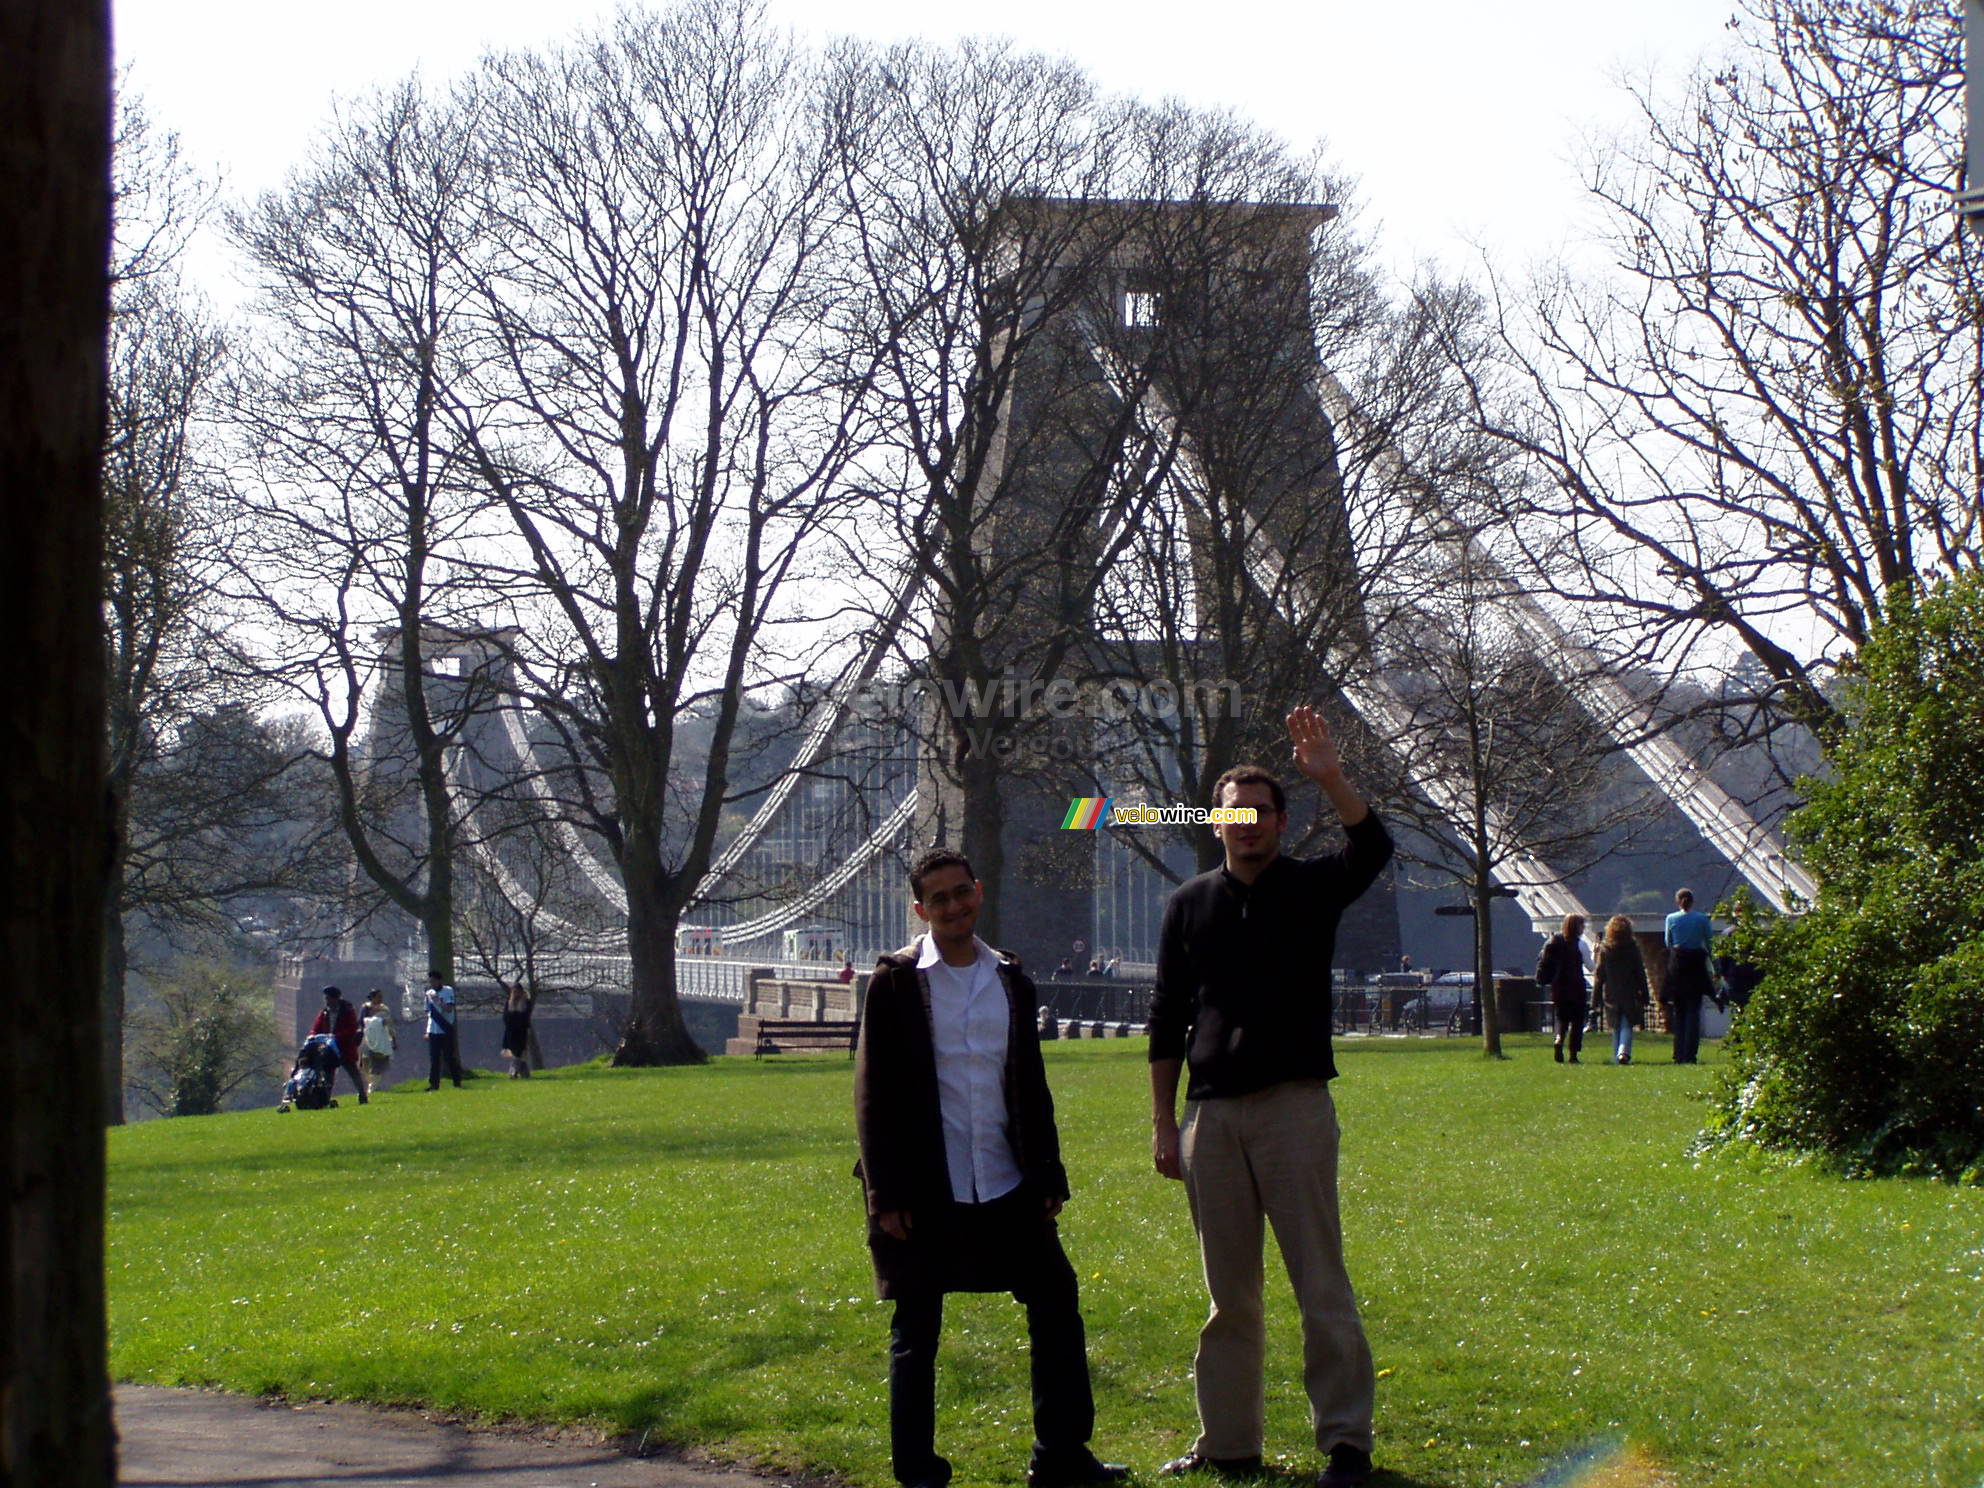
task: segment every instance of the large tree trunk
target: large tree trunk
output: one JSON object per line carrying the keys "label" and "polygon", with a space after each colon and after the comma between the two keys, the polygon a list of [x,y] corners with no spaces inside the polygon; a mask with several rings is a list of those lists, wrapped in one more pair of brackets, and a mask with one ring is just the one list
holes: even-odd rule
{"label": "large tree trunk", "polygon": [[438,973],[451,985],[455,972],[455,961],[453,929],[454,898],[451,843],[444,842],[437,857],[429,854],[429,881],[423,898],[420,919],[427,945],[428,969]]}
{"label": "large tree trunk", "polygon": [[1486,1058],[1504,1058],[1501,1042],[1500,1016],[1492,972],[1492,909],[1495,901],[1493,879],[1485,872],[1479,874],[1473,887],[1475,962],[1475,992],[1481,1009],[1483,1053]]}
{"label": "large tree trunk", "polygon": [[621,1068],[705,1063],[707,1055],[689,1034],[682,1016],[675,980],[676,955],[675,934],[679,915],[661,879],[656,853],[631,852],[622,870],[628,899],[627,931],[630,961],[630,1013],[627,1026],[612,1063]]}
{"label": "large tree trunk", "polygon": [[[1000,792],[1001,762],[994,752],[971,750],[960,761],[963,818],[958,842],[953,844],[970,861],[975,877],[984,887],[984,899],[975,933],[988,944],[1002,944],[999,909],[1004,863],[1002,832],[1004,817]],[[989,728],[982,737],[991,737]]]}
{"label": "large tree trunk", "polygon": [[10,705],[0,759],[6,802],[8,884],[4,964],[15,988],[0,1067],[0,1100],[6,1112],[6,1289],[0,1324],[5,1380],[0,1389],[0,1480],[43,1488],[109,1488],[116,1478],[104,1297],[104,1169],[101,947],[106,865],[101,461],[108,306],[110,67],[108,6],[100,0],[12,0],[0,9],[0,52],[11,77],[0,98],[0,390],[0,480],[12,517],[1,580],[20,620],[6,652],[4,689]]}

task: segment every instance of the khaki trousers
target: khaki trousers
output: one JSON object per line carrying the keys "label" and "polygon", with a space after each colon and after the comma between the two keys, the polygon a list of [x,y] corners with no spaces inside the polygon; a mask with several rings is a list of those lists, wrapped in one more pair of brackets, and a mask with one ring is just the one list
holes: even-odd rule
{"label": "khaki trousers", "polygon": [[1219,1460],[1260,1454],[1265,1426],[1263,1268],[1264,1218],[1273,1228],[1302,1317],[1305,1386],[1312,1408],[1316,1444],[1323,1452],[1340,1443],[1370,1451],[1375,1388],[1373,1363],[1343,1259],[1337,1190],[1338,1126],[1326,1080],[1297,1080],[1243,1096],[1188,1102],[1181,1132],[1181,1161],[1212,1307],[1198,1343],[1195,1371],[1201,1433],[1193,1450]]}

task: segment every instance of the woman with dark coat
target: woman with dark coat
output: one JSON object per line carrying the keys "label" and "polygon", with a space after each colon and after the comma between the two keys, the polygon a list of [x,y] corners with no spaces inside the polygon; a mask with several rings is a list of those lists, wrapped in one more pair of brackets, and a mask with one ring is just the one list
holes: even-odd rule
{"label": "woman with dark coat", "polygon": [[1607,922],[1604,938],[1596,957],[1594,981],[1600,999],[1611,1014],[1615,1035],[1615,1061],[1621,1065],[1630,1064],[1634,1027],[1643,1020],[1648,999],[1648,983],[1643,954],[1634,936],[1631,918],[1616,914]]}
{"label": "woman with dark coat", "polygon": [[1552,1000],[1556,1033],[1553,1051],[1556,1062],[1565,1062],[1567,1038],[1570,1063],[1578,1063],[1589,998],[1585,973],[1584,916],[1573,914],[1564,918],[1560,931],[1549,939],[1538,962],[1537,982]]}
{"label": "woman with dark coat", "polygon": [[527,994],[521,981],[516,981],[508,990],[503,1013],[502,1051],[511,1059],[510,1078],[529,1077],[531,1072],[528,1060],[528,1049],[534,998]]}

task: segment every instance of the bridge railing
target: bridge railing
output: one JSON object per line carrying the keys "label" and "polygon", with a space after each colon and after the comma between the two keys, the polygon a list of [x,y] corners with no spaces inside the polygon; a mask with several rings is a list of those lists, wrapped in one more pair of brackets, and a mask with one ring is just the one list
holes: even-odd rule
{"label": "bridge railing", "polygon": [[1042,1006],[1056,1018],[1088,1021],[1120,1022],[1142,1025],[1148,1020],[1152,986],[1146,981],[1083,978],[1079,980],[1047,980],[1036,983]]}
{"label": "bridge railing", "polygon": [[678,955],[676,962],[676,986],[678,996],[697,1000],[743,1004],[747,1001],[749,973],[764,969],[780,980],[835,980],[839,969],[837,965],[821,961],[793,963],[763,960]]}

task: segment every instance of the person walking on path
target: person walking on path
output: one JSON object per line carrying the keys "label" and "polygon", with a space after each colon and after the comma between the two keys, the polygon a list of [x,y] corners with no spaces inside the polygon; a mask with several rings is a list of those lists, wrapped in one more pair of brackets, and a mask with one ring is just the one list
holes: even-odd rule
{"label": "person walking on path", "polygon": [[[1294,763],[1332,803],[1349,841],[1340,852],[1304,861],[1281,854],[1288,805],[1280,780],[1258,765],[1229,769],[1214,787],[1216,806],[1254,809],[1255,822],[1217,825],[1226,862],[1179,887],[1164,912],[1149,1027],[1155,1170],[1185,1185],[1211,1303],[1194,1359],[1200,1433],[1188,1454],[1163,1466],[1165,1474],[1260,1471],[1265,1424],[1263,1275],[1264,1222],[1272,1225],[1302,1317],[1305,1383],[1317,1447],[1328,1456],[1318,1488],[1354,1488],[1370,1479],[1376,1375],[1343,1255],[1337,1181],[1339,1131],[1328,1083],[1336,1076],[1331,1046],[1333,941],[1341,914],[1375,882],[1394,852],[1388,830],[1347,781],[1334,740],[1320,715],[1302,706],[1287,718]],[[1189,1070],[1183,1123],[1176,1112],[1179,1080]]]}
{"label": "person walking on path", "polygon": [[361,1062],[370,1088],[377,1088],[388,1070],[397,1048],[397,1034],[382,992],[374,987],[361,1010]]}
{"label": "person walking on path", "polygon": [[361,1024],[355,1008],[343,999],[341,988],[327,985],[323,990],[324,1006],[318,1013],[309,1030],[311,1035],[330,1034],[335,1040],[342,1069],[348,1074],[362,1104],[368,1102],[368,1085],[358,1063],[362,1034]]}
{"label": "person walking on path", "polygon": [[1664,992],[1672,1022],[1674,1063],[1698,1063],[1703,998],[1714,994],[1710,963],[1714,940],[1711,917],[1694,909],[1693,891],[1684,888],[1676,893],[1677,911],[1665,917],[1664,938],[1669,953]]}
{"label": "person walking on path", "polygon": [[1032,1488],[1067,1488],[1120,1481],[1128,1469],[1100,1462],[1089,1449],[1094,1410],[1076,1276],[1063,1250],[1055,1221],[1070,1194],[1036,1031],[1038,993],[1015,959],[990,949],[974,932],[984,897],[965,857],[941,846],[921,855],[910,874],[915,913],[930,929],[906,948],[882,957],[871,979],[856,1047],[855,1108],[869,1245],[880,1297],[894,1302],[890,1339],[889,1400],[892,1468],[904,1488],[943,1488],[952,1466],[935,1451],[935,1366],[946,1292],[1009,1291],[1028,1311],[1034,1439],[1027,1479]]}
{"label": "person walking on path", "polygon": [[528,1052],[534,998],[527,993],[521,980],[514,980],[507,993],[503,1014],[503,1033],[502,1048],[511,1061],[510,1078],[528,1078],[531,1073]]}
{"label": "person walking on path", "polygon": [[1584,939],[1585,919],[1582,915],[1573,914],[1565,916],[1559,932],[1548,940],[1538,960],[1536,979],[1552,1000],[1555,1031],[1553,1055],[1557,1062],[1565,1062],[1568,1043],[1568,1063],[1579,1063],[1589,998],[1586,976],[1591,953]]}
{"label": "person walking on path", "polygon": [[429,1090],[439,1090],[444,1061],[455,1087],[460,1089],[463,1079],[459,1055],[456,992],[437,969],[429,971],[425,1007],[427,1020],[426,1034],[429,1056]]}
{"label": "person walking on path", "polygon": [[1634,936],[1631,918],[1620,913],[1609,920],[1596,958],[1594,981],[1598,996],[1609,1012],[1613,1025],[1616,1064],[1630,1065],[1634,1028],[1644,1017],[1648,996],[1648,984],[1643,955]]}

